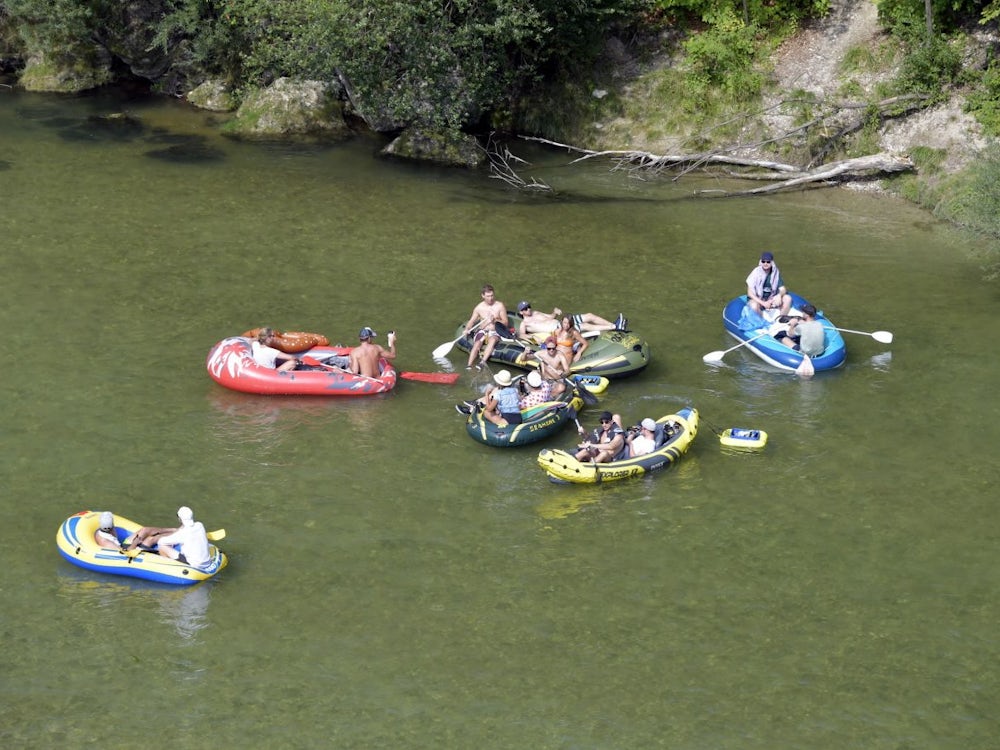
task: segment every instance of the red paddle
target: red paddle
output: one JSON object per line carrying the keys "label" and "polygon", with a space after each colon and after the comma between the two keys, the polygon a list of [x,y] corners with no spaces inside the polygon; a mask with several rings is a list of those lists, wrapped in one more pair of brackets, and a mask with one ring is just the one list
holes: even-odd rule
{"label": "red paddle", "polygon": [[[454,384],[461,375],[458,373],[435,373],[407,372],[400,372],[400,376],[404,379],[416,381],[443,384]],[[339,368],[324,363],[310,356],[307,355],[300,357],[300,361],[305,364],[311,366],[320,367],[334,371],[344,371]]]}

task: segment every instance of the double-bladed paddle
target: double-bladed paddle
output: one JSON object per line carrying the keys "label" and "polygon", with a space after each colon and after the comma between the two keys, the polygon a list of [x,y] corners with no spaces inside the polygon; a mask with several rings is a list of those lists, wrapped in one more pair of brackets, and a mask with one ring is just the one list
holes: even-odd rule
{"label": "double-bladed paddle", "polygon": [[[461,375],[458,373],[434,373],[412,372],[404,371],[399,373],[400,377],[409,380],[442,384],[454,384]],[[300,361],[308,366],[319,367],[333,371],[342,372],[346,372],[341,368],[327,364],[311,356],[305,355],[300,357]]]}

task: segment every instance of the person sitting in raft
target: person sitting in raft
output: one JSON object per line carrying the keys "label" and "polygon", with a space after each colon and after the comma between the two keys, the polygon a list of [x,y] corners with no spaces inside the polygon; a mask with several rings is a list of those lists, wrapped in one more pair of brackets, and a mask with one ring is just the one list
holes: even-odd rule
{"label": "person sitting in raft", "polygon": [[128,551],[140,546],[148,550],[155,544],[159,555],[202,569],[211,559],[206,531],[202,523],[194,521],[193,512],[188,506],[181,506],[176,513],[182,525],[174,528],[156,527],[142,527],[133,537],[127,547]]}
{"label": "person sitting in raft", "polygon": [[[574,455],[578,461],[591,461],[597,463],[606,463],[627,455],[625,443],[625,433],[621,425],[621,419],[619,415],[614,415],[608,411],[604,411],[600,416],[600,427],[595,429],[586,440],[578,445],[579,451]],[[587,437],[586,431],[582,427],[578,429],[582,437]]]}
{"label": "person sitting in raft", "polygon": [[653,452],[655,448],[655,437],[656,423],[654,419],[647,417],[641,421],[639,430],[631,430],[625,440],[629,447],[629,457],[632,458]]}
{"label": "person sitting in raft", "polygon": [[544,403],[551,400],[551,382],[545,381],[537,370],[533,370],[527,376],[525,380],[527,387],[527,392],[520,398],[519,405],[522,411]]}
{"label": "person sitting in raft", "polygon": [[572,318],[564,315],[560,321],[560,328],[554,333],[559,351],[570,364],[578,362],[590,344],[574,324]]}
{"label": "person sitting in raft", "polygon": [[349,360],[349,369],[352,373],[361,375],[366,377],[377,378],[380,374],[378,362],[380,358],[391,360],[396,357],[395,340],[395,331],[390,331],[387,335],[387,341],[389,345],[389,351],[371,342],[378,334],[371,328],[366,326],[359,331],[359,345],[351,350]]}
{"label": "person sitting in raft", "polygon": [[298,362],[294,355],[283,352],[272,345],[277,341],[273,328],[265,327],[258,332],[257,337],[251,344],[251,351],[254,361],[260,366],[281,371],[294,370]]}
{"label": "person sitting in raft", "polygon": [[494,376],[494,380],[498,387],[493,392],[496,403],[496,408],[500,418],[507,424],[519,424],[523,422],[520,407],[520,393],[508,370],[501,370]]}
{"label": "person sitting in raft", "polygon": [[791,307],[792,300],[785,287],[772,253],[767,251],[761,254],[759,264],[751,271],[746,280],[747,287],[748,305],[755,311],[759,313],[767,309],[779,308],[782,315],[787,315]]}
{"label": "person sitting in raft", "polygon": [[[551,334],[559,330],[562,311],[556,307],[551,314],[533,310],[529,301],[521,301],[518,305],[518,312],[522,317],[522,321],[519,327],[519,337],[523,339],[530,339],[533,334]],[[583,313],[569,316],[577,328],[582,332],[619,330],[627,331],[628,321],[621,313],[614,323],[592,313]]]}
{"label": "person sitting in raft", "polygon": [[795,317],[791,318],[787,331],[782,331],[776,334],[775,338],[795,350],[813,357],[821,355],[825,348],[825,333],[823,325],[815,319],[817,311],[813,304],[804,304],[802,310],[803,318]]}
{"label": "person sitting in raft", "polygon": [[102,548],[114,549],[118,549],[122,546],[116,534],[114,516],[110,511],[105,511],[100,514],[99,522],[99,526],[94,535],[95,542]]}
{"label": "person sitting in raft", "polygon": [[523,364],[531,355],[539,361],[539,370],[543,378],[551,383],[551,396],[558,396],[564,392],[566,387],[565,380],[570,374],[569,362],[558,349],[556,336],[550,336],[543,342],[543,346],[537,353],[527,349],[518,356],[516,363]]}

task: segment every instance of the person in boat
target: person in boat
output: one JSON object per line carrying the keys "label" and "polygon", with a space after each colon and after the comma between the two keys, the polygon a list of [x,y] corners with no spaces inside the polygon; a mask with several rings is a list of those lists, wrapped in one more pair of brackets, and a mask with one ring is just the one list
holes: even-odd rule
{"label": "person in boat", "polygon": [[654,419],[647,417],[642,420],[638,430],[631,429],[625,439],[629,449],[629,457],[632,458],[651,453],[655,450],[655,437],[656,423]]}
{"label": "person in boat", "polygon": [[181,523],[180,527],[143,527],[133,536],[126,549],[130,550],[140,547],[150,550],[155,544],[158,555],[198,568],[203,568],[211,559],[207,534],[202,523],[194,520],[193,512],[188,506],[182,506],[176,513]]}
{"label": "person in boat", "polygon": [[570,316],[564,315],[560,321],[560,328],[554,333],[559,351],[570,364],[578,362],[590,344],[576,326]]}
{"label": "person in boat", "polygon": [[298,363],[294,355],[281,351],[273,346],[278,341],[273,328],[266,327],[258,330],[257,338],[251,342],[251,351],[254,361],[260,366],[281,371],[294,370]]}
{"label": "person in boat", "polygon": [[817,309],[811,304],[806,303],[801,309],[802,317],[792,317],[789,322],[787,331],[781,331],[774,336],[785,345],[812,357],[822,354],[825,348],[825,332],[822,323],[816,320]]}
{"label": "person in boat", "polygon": [[538,360],[541,377],[551,383],[551,396],[557,396],[563,393],[566,387],[565,380],[570,372],[569,362],[559,350],[556,337],[551,335],[544,341],[541,349],[536,352],[526,349],[517,359],[517,363],[523,363],[531,356]]}
{"label": "person in boat", "polygon": [[625,432],[621,426],[621,417],[605,410],[600,416],[600,427],[596,428],[589,436],[583,428],[579,428],[580,435],[587,438],[578,445],[579,451],[574,455],[578,461],[590,461],[598,463],[607,463],[627,456],[627,447],[625,441]]}
{"label": "person in boat", "polygon": [[520,398],[519,405],[522,411],[547,402],[551,400],[551,383],[543,379],[538,370],[532,370],[525,379],[526,387],[526,393]]}
{"label": "person in boat", "polygon": [[389,360],[396,358],[395,333],[391,330],[387,335],[389,351],[371,341],[378,335],[372,328],[366,326],[359,331],[359,345],[350,351],[348,370],[354,374],[372,378],[376,378],[380,376],[379,361],[380,357]]}
{"label": "person in boat", "polygon": [[507,424],[519,424],[523,422],[520,407],[520,393],[517,386],[508,370],[501,370],[493,377],[497,386],[493,391],[497,414],[500,419]]}
{"label": "person in boat", "polygon": [[[558,307],[554,308],[552,314],[534,310],[529,301],[521,301],[518,305],[518,312],[522,317],[522,321],[519,327],[519,338],[528,339],[537,334],[552,334],[559,330],[562,312]],[[628,321],[621,312],[614,323],[592,313],[582,313],[569,316],[577,328],[582,332],[619,330],[627,331]]]}
{"label": "person in boat", "polygon": [[122,546],[116,534],[114,518],[113,514],[109,511],[105,511],[100,514],[98,528],[95,532],[94,537],[96,543],[103,548],[118,549]]}
{"label": "person in boat", "polygon": [[751,271],[746,280],[747,288],[748,304],[755,311],[760,313],[768,309],[780,309],[780,314],[787,315],[792,305],[792,299],[783,283],[780,272],[771,252],[766,251],[761,254],[759,264]]}
{"label": "person in boat", "polygon": [[481,363],[486,362],[492,354],[501,337],[511,338],[507,309],[504,303],[496,299],[494,287],[487,283],[481,290],[481,301],[475,306],[469,319],[463,328],[463,335],[468,336],[475,331],[466,369],[481,368]]}

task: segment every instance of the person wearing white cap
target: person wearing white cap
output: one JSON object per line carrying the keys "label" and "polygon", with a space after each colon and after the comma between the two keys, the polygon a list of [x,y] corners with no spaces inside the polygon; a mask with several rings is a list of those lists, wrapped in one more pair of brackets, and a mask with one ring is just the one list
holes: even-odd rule
{"label": "person wearing white cap", "polygon": [[625,441],[629,444],[629,457],[633,458],[653,452],[655,448],[655,439],[656,421],[648,417],[641,421],[639,432],[631,432]]}
{"label": "person wearing white cap", "polygon": [[202,523],[194,520],[193,512],[188,506],[182,506],[177,513],[181,526],[169,534],[161,536],[157,539],[158,551],[160,555],[179,561],[196,568],[204,567],[211,559],[206,531]]}
{"label": "person wearing white cap", "polygon": [[525,379],[527,386],[527,392],[521,399],[519,404],[522,411],[534,407],[551,400],[551,383],[544,380],[538,370],[532,370]]}
{"label": "person wearing white cap", "polygon": [[389,351],[371,341],[378,336],[372,328],[366,326],[359,331],[359,345],[351,350],[349,357],[349,372],[367,377],[376,378],[380,376],[379,359],[393,360],[396,356],[395,339],[395,332],[390,330],[387,336]]}
{"label": "person wearing white cap", "polygon": [[98,528],[94,535],[96,543],[103,548],[116,549],[120,548],[121,544],[117,537],[114,517],[112,513],[108,511],[104,511],[100,515]]}
{"label": "person wearing white cap", "polygon": [[194,521],[193,512],[188,506],[182,506],[177,513],[182,526],[176,527],[142,527],[129,542],[128,551],[140,546],[149,550],[155,545],[160,555],[183,562],[194,567],[203,567],[210,559],[210,555],[207,535],[202,523]]}

